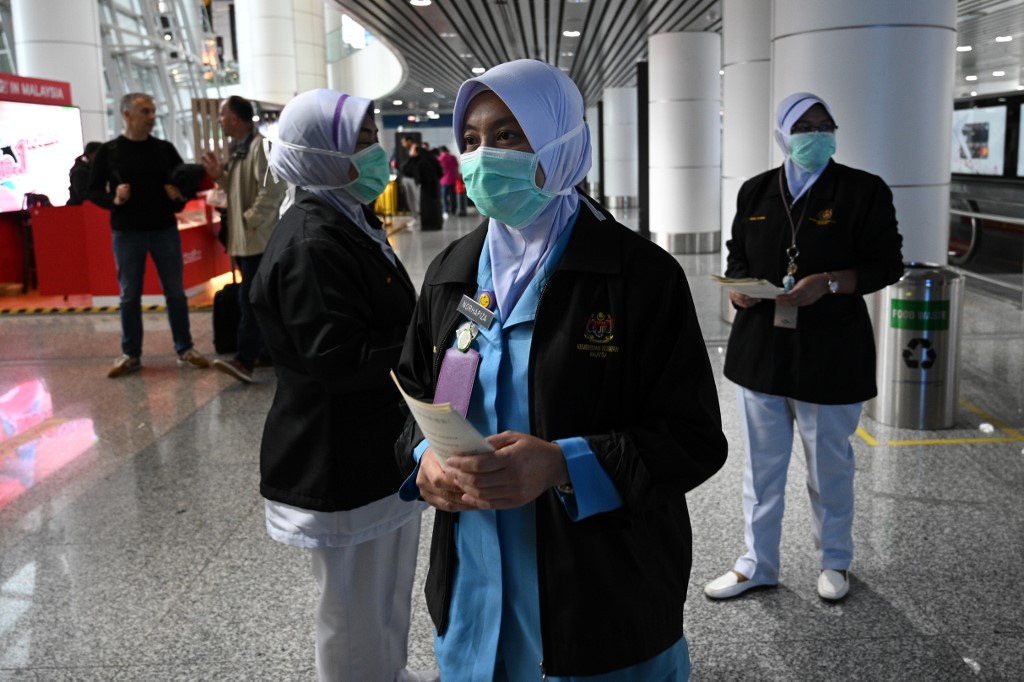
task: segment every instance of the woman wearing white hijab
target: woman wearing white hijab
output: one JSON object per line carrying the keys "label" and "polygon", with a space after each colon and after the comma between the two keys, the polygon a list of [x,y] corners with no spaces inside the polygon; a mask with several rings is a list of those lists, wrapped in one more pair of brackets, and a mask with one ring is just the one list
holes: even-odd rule
{"label": "woman wearing white hijab", "polygon": [[423,505],[407,505],[394,492],[402,479],[393,457],[393,445],[405,419],[388,372],[396,363],[415,302],[415,290],[373,213],[365,206],[381,193],[388,182],[388,158],[378,143],[372,101],[329,90],[315,90],[297,96],[283,110],[269,158],[272,174],[296,186],[294,201],[273,232],[253,284],[252,302],[277,374],[276,394],[265,423],[260,465],[267,531],[275,541],[311,550],[313,574],[321,590],[316,616],[316,666],[320,682],[436,679],[436,674],[418,674],[406,669],[412,585]]}
{"label": "woman wearing white hijab", "polygon": [[901,246],[891,192],[881,178],[831,161],[836,148],[836,124],[826,103],[811,93],[794,93],[779,104],[774,137],[786,155],[783,165],[747,181],[740,190],[729,248],[727,276],[765,278],[786,290],[774,300],[760,300],[729,292],[737,313],[730,336],[724,375],[737,384],[746,451],[743,502],[747,551],[730,570],[704,587],[706,596],[716,599],[735,597],[752,588],[777,585],[785,484],[796,422],[806,455],[814,542],[819,554],[818,595],[831,602],[844,598],[849,591],[849,567],[853,557],[854,463],[850,439],[857,427],[863,402],[876,394],[873,331],[862,296],[895,282],[903,273]]}
{"label": "woman wearing white hijab", "polygon": [[435,650],[444,680],[613,680],[631,679],[686,680],[690,667],[682,619],[692,551],[685,493],[711,476],[724,462],[726,450],[714,382],[684,273],[670,255],[616,222],[609,213],[574,188],[590,167],[590,143],[581,94],[564,72],[538,61],[520,60],[498,66],[462,85],[454,107],[454,127],[468,194],[488,221],[448,247],[429,267],[398,370],[403,386],[416,397],[454,404],[487,439],[496,452],[451,457],[442,466],[411,419],[396,449],[407,478],[401,493],[406,500],[421,497],[437,509],[425,596],[436,628]]}

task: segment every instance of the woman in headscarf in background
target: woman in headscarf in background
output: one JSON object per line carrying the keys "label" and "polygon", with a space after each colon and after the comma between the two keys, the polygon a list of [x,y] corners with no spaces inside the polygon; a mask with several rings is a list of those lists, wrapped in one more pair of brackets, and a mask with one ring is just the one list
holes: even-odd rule
{"label": "woman in headscarf in background", "polygon": [[[453,111],[467,193],[487,219],[476,231],[450,245],[429,267],[399,366],[401,384],[415,397],[457,405],[496,452],[450,457],[443,466],[410,420],[396,451],[408,477],[401,491],[406,500],[420,496],[437,509],[425,596],[436,628],[435,650],[444,680],[627,679],[686,680],[690,666],[682,619],[691,559],[691,538],[685,494],[721,468],[726,454],[715,385],[685,275],[672,256],[618,223],[606,210],[574,189],[590,167],[591,146],[582,98],[574,83],[559,69],[532,59],[502,64],[462,84]],[[459,312],[460,302],[472,309],[471,318],[493,313],[492,322],[473,322]]]}
{"label": "woman in headscarf in background", "polygon": [[252,302],[277,374],[276,394],[266,420],[261,449],[261,486],[268,532],[275,541],[311,550],[312,571],[321,591],[316,616],[316,662],[319,681],[346,681],[435,679],[406,669],[411,597],[423,505],[407,505],[394,493],[402,479],[393,457],[393,445],[405,419],[388,371],[396,364],[415,302],[415,288],[388,243],[380,222],[368,207],[388,183],[388,157],[378,142],[372,101],[329,90],[315,90],[298,95],[283,109],[269,159],[272,174],[296,186],[294,201],[272,234],[252,287]]}
{"label": "woman in headscarf in background", "polygon": [[727,277],[767,279],[786,290],[774,300],[757,300],[731,290],[730,299],[737,311],[728,344],[724,375],[736,383],[746,451],[743,502],[747,553],[738,559],[732,569],[704,587],[706,595],[716,599],[734,597],[754,587],[777,585],[785,486],[796,421],[806,457],[814,544],[819,552],[818,595],[832,602],[843,598],[849,590],[849,567],[853,558],[854,454],[850,440],[858,425],[863,402],[876,394],[874,334],[862,296],[894,283],[903,273],[901,246],[891,191],[880,177],[833,162],[836,124],[826,103],[811,93],[794,93],[779,104],[774,137],[786,156],[783,165],[745,182],[740,191],[728,249]]}

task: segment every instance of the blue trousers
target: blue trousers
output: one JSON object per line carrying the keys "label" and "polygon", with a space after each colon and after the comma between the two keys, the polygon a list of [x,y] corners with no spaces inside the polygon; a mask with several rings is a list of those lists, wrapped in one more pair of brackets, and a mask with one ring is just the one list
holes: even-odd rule
{"label": "blue trousers", "polygon": [[852,529],[854,510],[854,455],[850,440],[858,425],[863,403],[840,405],[821,405],[760,393],[739,387],[738,394],[746,457],[743,484],[743,509],[747,552],[735,564],[733,569],[760,584],[777,584],[780,562],[779,553],[787,472],[793,444],[793,423],[797,424],[806,458],[807,485],[811,506],[812,535],[822,569],[847,570],[852,560],[853,548]]}
{"label": "blue trousers", "polygon": [[193,347],[189,321],[187,301],[183,287],[183,261],[180,237],[177,229],[132,232],[113,230],[113,248],[120,291],[120,316],[122,331],[122,353],[134,357],[142,357],[143,329],[141,302],[147,254],[152,258],[158,274],[166,301],[167,313],[172,333],[175,353],[180,354]]}

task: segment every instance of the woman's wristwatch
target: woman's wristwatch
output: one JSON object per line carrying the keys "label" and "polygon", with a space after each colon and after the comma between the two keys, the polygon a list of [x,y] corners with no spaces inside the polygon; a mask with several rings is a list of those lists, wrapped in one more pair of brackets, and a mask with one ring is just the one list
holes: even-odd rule
{"label": "woman's wristwatch", "polygon": [[830,272],[825,272],[827,279],[827,286],[830,294],[837,294],[839,291],[839,284],[838,280],[834,278]]}

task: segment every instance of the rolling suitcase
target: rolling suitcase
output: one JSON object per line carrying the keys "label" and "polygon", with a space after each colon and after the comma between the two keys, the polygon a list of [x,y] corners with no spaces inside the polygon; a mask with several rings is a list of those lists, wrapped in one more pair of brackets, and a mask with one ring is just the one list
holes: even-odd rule
{"label": "rolling suitcase", "polygon": [[[213,300],[213,340],[214,348],[217,354],[225,354],[234,353],[237,349],[237,336],[240,313],[238,300],[239,292],[239,283],[233,281],[215,293]],[[234,271],[232,273],[234,281]]]}

